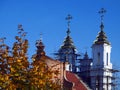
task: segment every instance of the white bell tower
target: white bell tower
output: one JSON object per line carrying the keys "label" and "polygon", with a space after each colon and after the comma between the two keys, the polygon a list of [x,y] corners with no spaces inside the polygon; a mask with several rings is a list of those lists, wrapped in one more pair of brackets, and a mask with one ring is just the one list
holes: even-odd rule
{"label": "white bell tower", "polygon": [[110,61],[111,49],[111,45],[109,41],[108,41],[106,36],[103,30],[104,28],[103,19],[103,15],[106,11],[102,8],[99,12],[101,15],[101,19],[100,32],[99,32],[97,37],[92,46],[93,62],[91,69],[90,78],[91,76],[91,88],[94,90],[110,90],[112,89],[111,85],[112,87],[111,83],[112,85],[112,65]]}

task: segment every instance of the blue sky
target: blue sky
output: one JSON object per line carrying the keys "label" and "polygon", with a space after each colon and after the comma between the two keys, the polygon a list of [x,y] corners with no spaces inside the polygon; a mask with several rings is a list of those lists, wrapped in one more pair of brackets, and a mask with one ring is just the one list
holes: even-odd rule
{"label": "blue sky", "polygon": [[46,47],[45,50],[47,55],[52,56],[54,52],[58,50],[62,44],[64,39],[66,35],[67,26],[67,22],[64,18],[69,14],[71,14],[73,18],[71,21],[71,26],[70,24],[71,30],[71,36],[77,49],[79,53],[84,53],[85,51],[85,47],[88,47],[87,51],[88,51],[90,57],[92,56],[91,53],[91,47],[100,29],[99,27],[100,25],[100,16],[98,12],[102,7],[106,9],[107,11],[104,18],[104,22],[105,28],[104,30],[108,38],[108,39],[111,43],[112,47],[111,60],[114,66],[115,66],[119,67],[120,57],[119,50],[120,52],[120,43],[119,39],[120,33],[120,0],[0,0],[0,37],[5,37],[7,38],[5,42],[6,43],[10,46],[12,46],[13,42],[15,41],[14,36],[17,35],[17,26],[18,24],[22,24],[25,31],[28,32],[27,37],[29,41],[29,56],[30,56],[35,53],[36,48],[35,45],[35,41],[39,39],[40,37],[40,33],[44,34],[43,35],[43,41]]}

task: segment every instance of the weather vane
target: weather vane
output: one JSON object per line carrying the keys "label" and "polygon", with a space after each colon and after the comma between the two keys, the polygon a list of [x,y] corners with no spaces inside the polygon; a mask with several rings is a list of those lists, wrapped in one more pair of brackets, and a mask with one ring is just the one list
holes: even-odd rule
{"label": "weather vane", "polygon": [[101,21],[103,21],[104,13],[105,15],[106,11],[104,8],[100,8],[102,9],[98,12],[101,16]]}

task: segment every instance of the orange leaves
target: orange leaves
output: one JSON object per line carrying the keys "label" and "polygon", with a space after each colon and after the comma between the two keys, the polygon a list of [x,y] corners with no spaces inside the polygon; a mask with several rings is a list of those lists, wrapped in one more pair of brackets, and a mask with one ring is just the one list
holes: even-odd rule
{"label": "orange leaves", "polygon": [[8,62],[9,53],[9,49],[7,45],[3,43],[1,44],[0,45],[0,87],[1,89],[5,89],[9,84],[10,80],[9,79],[9,73],[8,75],[9,69],[7,61]]}
{"label": "orange leaves", "polygon": [[0,73],[0,86],[3,90],[4,87],[4,89],[10,84],[9,75],[6,74],[2,75]]}
{"label": "orange leaves", "polygon": [[14,68],[10,68],[11,73],[12,72],[15,72],[15,69]]}
{"label": "orange leaves", "polygon": [[[2,46],[0,43],[0,89],[7,90],[15,90],[19,88],[19,89],[26,90],[59,90],[60,86],[57,82],[58,80],[57,76],[59,72],[58,70],[54,70],[50,69],[53,67],[48,67],[48,66],[45,61],[46,60],[45,53],[46,52],[41,52],[44,54],[40,54],[45,56],[43,57],[41,57],[40,60],[36,58],[40,55],[37,56],[37,52],[33,57],[33,59],[34,59],[32,64],[29,63],[27,54],[28,50],[28,41],[29,40],[25,39],[26,34],[23,29],[20,25],[18,35],[16,36],[15,37],[16,40],[13,45],[12,50],[9,50],[8,46],[6,45],[2,42]],[[32,68],[29,68],[30,67]]]}
{"label": "orange leaves", "polygon": [[24,31],[23,29],[22,32],[21,30],[18,36],[15,36],[16,41],[13,45],[12,51],[11,53],[11,57],[8,58],[8,62],[10,70],[10,78],[11,82],[8,88],[11,88],[11,86],[15,86],[17,87],[12,87],[12,89],[15,88],[22,88],[26,86],[24,85],[28,85],[28,75],[27,71],[28,73],[28,68],[29,64],[27,54],[28,44],[28,40],[25,39],[24,36],[19,35],[25,32]]}
{"label": "orange leaves", "polygon": [[46,58],[45,57],[41,57],[41,59],[40,60],[36,60],[31,64],[33,65],[31,70],[30,68],[31,75],[29,76],[33,77],[29,80],[31,80],[30,83],[31,81],[33,85],[34,83],[34,88],[35,86],[38,90],[39,88],[45,90],[50,90],[48,89],[53,90],[60,90],[60,86],[59,83],[55,82],[58,80],[57,74],[60,72],[57,70],[52,70],[50,66],[49,68],[46,62],[45,63]]}

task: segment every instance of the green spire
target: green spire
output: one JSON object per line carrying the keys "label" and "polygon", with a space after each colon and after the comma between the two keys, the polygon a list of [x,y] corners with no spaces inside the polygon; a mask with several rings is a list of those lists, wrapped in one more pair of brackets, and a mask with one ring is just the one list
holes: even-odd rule
{"label": "green spire", "polygon": [[95,44],[104,44],[102,43],[110,44],[108,40],[107,41],[107,37],[104,31],[104,26],[103,21],[104,13],[106,13],[106,10],[104,8],[100,8],[102,9],[99,11],[99,14],[101,14],[101,19],[100,32],[99,32],[97,37],[94,43]]}
{"label": "green spire", "polygon": [[68,16],[67,15],[66,20],[68,20],[67,24],[68,22],[68,28],[66,32],[67,34],[67,36],[64,41],[62,46],[60,47],[63,48],[75,48],[75,46],[73,44],[72,38],[70,36],[71,31],[70,30],[70,21],[72,18],[72,17],[69,13]]}

